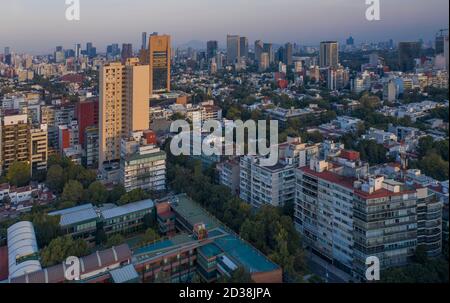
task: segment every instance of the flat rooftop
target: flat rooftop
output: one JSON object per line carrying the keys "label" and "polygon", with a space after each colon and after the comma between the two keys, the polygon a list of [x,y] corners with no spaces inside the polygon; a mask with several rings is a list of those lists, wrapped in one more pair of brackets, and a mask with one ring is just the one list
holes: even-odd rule
{"label": "flat rooftop", "polygon": [[171,205],[172,209],[176,211],[179,215],[189,222],[189,224],[193,226],[198,223],[204,223],[208,231],[217,228],[223,225],[214,217],[210,214],[197,203],[195,202],[186,195],[179,195],[171,199]]}

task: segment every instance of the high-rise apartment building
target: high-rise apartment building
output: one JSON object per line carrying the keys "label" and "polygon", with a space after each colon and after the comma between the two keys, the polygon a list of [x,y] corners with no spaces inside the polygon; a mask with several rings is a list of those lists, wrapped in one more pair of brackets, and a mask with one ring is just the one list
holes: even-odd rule
{"label": "high-rise apartment building", "polygon": [[99,164],[101,165],[105,162],[115,161],[120,159],[120,148],[121,138],[128,135],[132,131],[145,130],[149,128],[149,87],[150,83],[149,76],[149,66],[140,64],[138,58],[130,58],[124,65],[120,63],[112,63],[104,65],[100,72],[100,93],[99,116],[100,139],[99,148]]}
{"label": "high-rise apartment building", "polygon": [[406,72],[413,71],[415,67],[415,59],[419,58],[420,57],[421,47],[421,43],[419,42],[400,42],[398,46],[399,56],[399,66],[401,71]]}
{"label": "high-rise apartment building", "polygon": [[325,42],[321,42],[320,47],[320,64],[319,62],[321,68],[328,67],[337,67],[339,63],[339,51],[338,42],[334,41],[323,41]]}
{"label": "high-rise apartment building", "polygon": [[369,173],[367,163],[361,162],[358,153],[344,150],[327,161],[311,160],[308,166],[299,167],[296,171],[296,198],[294,220],[297,230],[301,233],[306,244],[318,254],[327,259],[335,266],[358,278],[363,278],[367,268],[366,261],[368,257],[375,256],[379,258],[381,269],[408,264],[418,245],[424,245],[429,256],[436,256],[440,254],[441,244],[441,235],[440,218],[442,214],[441,205],[427,193],[427,189],[419,189],[391,179]]}
{"label": "high-rise apartment building", "polygon": [[29,136],[29,162],[31,166],[31,171],[33,175],[37,173],[45,172],[47,170],[48,150],[48,132],[47,125],[43,124],[38,128],[30,129]]}
{"label": "high-rise apartment building", "polygon": [[253,207],[258,208],[264,205],[281,206],[295,202],[295,177],[294,166],[289,163],[279,163],[273,166],[262,166],[259,162],[259,158],[252,156],[243,156],[240,161],[240,198],[253,206]]}
{"label": "high-rise apartment building", "polygon": [[29,162],[29,137],[30,126],[27,115],[23,114],[24,115],[15,115],[3,117],[0,124],[1,137],[0,148],[0,172],[7,172],[10,166],[15,162]]}
{"label": "high-rise apartment building", "polygon": [[230,65],[237,63],[240,59],[241,55],[240,44],[240,36],[238,35],[227,35],[227,64]]}
{"label": "high-rise apartment building", "polygon": [[149,65],[149,79],[150,83],[149,88],[150,95],[156,92],[170,92],[171,86],[170,87],[171,71],[171,37],[168,35],[158,35],[157,33],[153,33],[149,39],[148,49],[142,50],[140,56],[142,64]]}

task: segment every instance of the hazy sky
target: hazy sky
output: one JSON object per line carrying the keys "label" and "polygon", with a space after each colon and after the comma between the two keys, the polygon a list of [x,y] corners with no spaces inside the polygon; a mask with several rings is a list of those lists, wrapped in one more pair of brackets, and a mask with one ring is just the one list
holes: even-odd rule
{"label": "hazy sky", "polygon": [[251,45],[256,38],[275,43],[290,41],[309,45],[330,39],[342,41],[351,34],[355,38],[357,43],[362,41],[401,40],[415,40],[422,38],[426,41],[432,39],[436,31],[442,28],[448,28],[449,14],[449,0],[381,0],[381,21],[368,22],[365,18],[366,0],[80,0],[81,8],[81,20],[77,22],[66,21],[65,16],[66,5],[64,0],[2,0],[0,8],[0,48],[7,46],[18,52],[44,53],[54,49],[57,44],[72,49],[75,42],[84,43],[92,41],[102,53],[107,44],[129,42],[138,48],[142,31],[172,34],[174,46],[194,40],[204,41],[214,39],[223,43],[227,33],[238,34],[249,37]]}

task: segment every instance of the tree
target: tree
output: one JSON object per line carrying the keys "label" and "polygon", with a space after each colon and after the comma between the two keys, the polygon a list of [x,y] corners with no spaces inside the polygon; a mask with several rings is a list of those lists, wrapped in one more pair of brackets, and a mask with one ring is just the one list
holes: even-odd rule
{"label": "tree", "polygon": [[67,257],[72,256],[81,257],[87,255],[89,251],[87,244],[83,239],[73,240],[71,236],[67,235],[68,236],[59,237],[51,241],[50,244],[41,251],[41,263],[43,267],[48,267],[64,261]]}
{"label": "tree", "polygon": [[97,181],[92,183],[91,183],[88,188],[88,197],[91,202],[97,205],[106,203],[108,200],[108,192],[106,188],[101,182]]}
{"label": "tree", "polygon": [[427,136],[420,138],[417,150],[419,154],[419,157],[422,158],[430,151],[433,149],[433,145],[434,141],[432,137],[428,136]]}
{"label": "tree", "polygon": [[61,233],[59,222],[60,222],[60,216],[50,216],[46,214],[41,211],[36,211],[32,210],[32,212],[24,216],[23,220],[32,222],[34,227],[39,248],[40,247],[44,247],[50,243],[54,239],[58,237]]}
{"label": "tree", "polygon": [[363,140],[358,143],[357,147],[357,151],[359,151],[361,156],[361,160],[368,161],[370,165],[385,163],[387,162],[387,156],[386,158],[387,150],[383,145],[375,143],[377,142],[373,140]]}
{"label": "tree", "polygon": [[139,201],[143,200],[148,199],[149,195],[143,190],[140,188],[136,189],[135,189],[125,194],[119,199],[118,203],[119,205],[123,205]]}
{"label": "tree", "polygon": [[64,203],[66,201],[75,203],[77,204],[81,202],[83,197],[83,187],[81,183],[77,181],[73,180],[71,180],[67,182],[67,183],[64,187],[63,193],[62,194],[61,199]]}
{"label": "tree", "polygon": [[64,175],[64,171],[62,167],[58,164],[53,164],[49,169],[47,173],[47,177],[46,182],[47,186],[53,191],[59,193],[63,190],[65,182]]}
{"label": "tree", "polygon": [[148,245],[155,242],[159,240],[160,238],[159,234],[154,230],[150,228],[149,229],[148,228],[142,237],[141,238],[141,242],[140,240],[139,245],[140,247]]}
{"label": "tree", "polygon": [[410,163],[412,168],[416,167],[421,170],[427,175],[440,181],[449,180],[449,162],[445,161],[436,153],[433,152],[428,154],[419,161]]}
{"label": "tree", "polygon": [[107,238],[106,247],[109,248],[115,246],[117,246],[123,243],[124,243],[125,239],[124,238],[121,234],[115,234]]}
{"label": "tree", "polygon": [[108,198],[108,202],[111,203],[117,203],[122,196],[126,194],[126,191],[123,185],[115,185],[111,191],[109,193]]}
{"label": "tree", "polygon": [[15,161],[17,162],[12,163],[8,170],[7,177],[8,181],[13,185],[17,187],[21,187],[29,184],[29,183],[31,179],[31,170],[30,165],[26,162],[21,162]]}
{"label": "tree", "polygon": [[217,281],[220,283],[254,283],[254,282],[250,273],[243,267],[239,267],[233,271],[230,277],[224,276],[223,276]]}

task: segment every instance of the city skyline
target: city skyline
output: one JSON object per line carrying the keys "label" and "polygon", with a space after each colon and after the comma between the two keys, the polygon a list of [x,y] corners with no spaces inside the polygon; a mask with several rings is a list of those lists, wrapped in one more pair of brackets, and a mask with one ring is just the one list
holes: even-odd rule
{"label": "city skyline", "polygon": [[[205,0],[197,0],[186,3],[176,0],[167,1],[157,0],[152,2],[152,6],[141,0],[122,1],[116,0],[81,1],[81,20],[74,22],[65,21],[65,12],[66,6],[64,1],[46,0],[35,3],[29,0],[19,0],[4,4],[5,9],[0,12],[0,20],[6,24],[16,24],[13,32],[6,26],[0,26],[0,49],[9,46],[17,52],[28,52],[34,54],[45,54],[53,50],[57,44],[71,49],[75,43],[93,42],[102,52],[111,43],[132,43],[135,49],[139,49],[142,31],[171,35],[175,47],[192,42],[206,46],[206,40],[218,40],[221,48],[225,45],[227,33],[248,37],[251,42],[259,39],[281,45],[288,40],[303,45],[318,45],[320,41],[327,40],[343,41],[352,34],[357,43],[382,41],[390,39],[397,41],[416,41],[421,38],[426,42],[433,39],[439,29],[448,27],[448,13],[449,3],[445,0],[401,0],[381,1],[381,20],[369,22],[365,19],[366,3],[361,0],[328,0],[315,3],[308,1],[284,0],[244,1],[233,0],[212,5]],[[167,19],[170,15],[189,16],[189,18]],[[121,15],[126,8],[128,16]],[[46,32],[45,38],[38,34]],[[19,24],[15,20],[25,20]]]}

